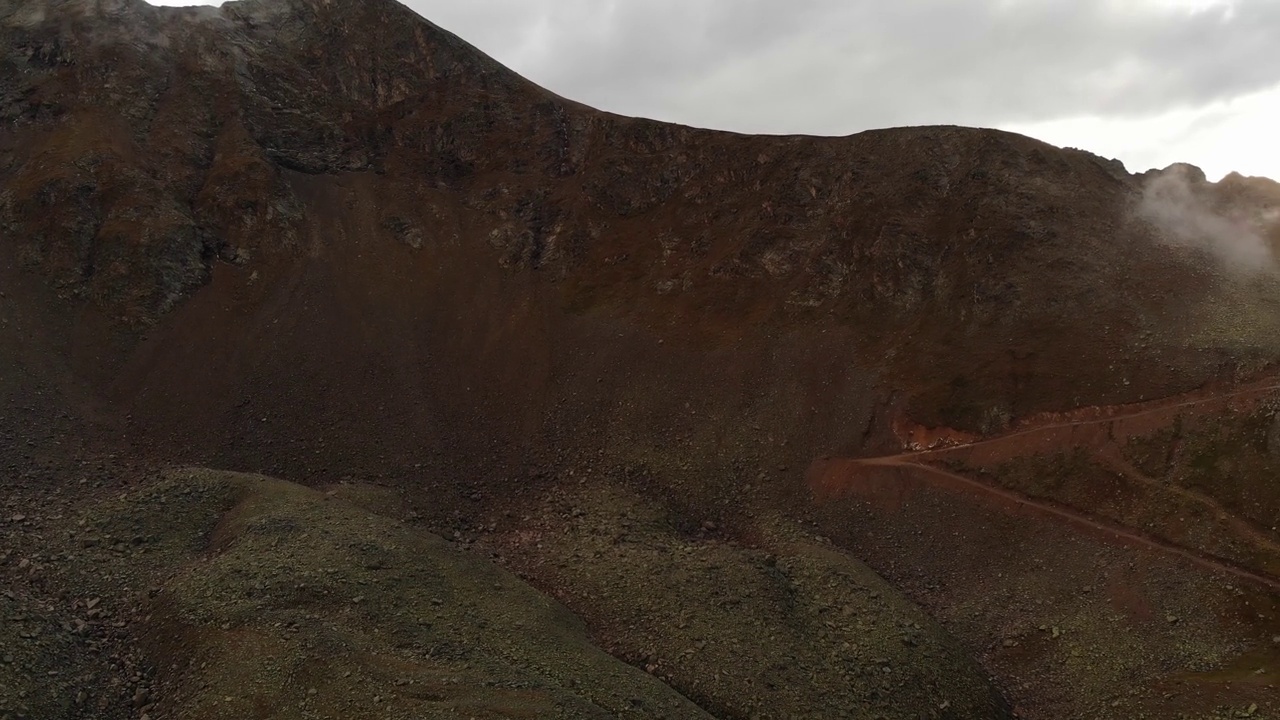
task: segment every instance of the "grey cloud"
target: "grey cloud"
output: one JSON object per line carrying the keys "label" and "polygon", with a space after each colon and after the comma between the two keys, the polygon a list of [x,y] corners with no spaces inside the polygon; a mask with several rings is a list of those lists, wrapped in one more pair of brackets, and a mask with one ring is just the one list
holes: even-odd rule
{"label": "grey cloud", "polygon": [[841,134],[870,127],[930,123],[988,124],[1033,122],[1083,114],[1136,117],[1205,104],[1280,85],[1280,4],[1271,0],[1237,0],[1229,12],[1221,7],[1193,13],[1129,0],[874,0],[468,0],[408,0],[411,7],[555,92],[608,110],[742,131]]}

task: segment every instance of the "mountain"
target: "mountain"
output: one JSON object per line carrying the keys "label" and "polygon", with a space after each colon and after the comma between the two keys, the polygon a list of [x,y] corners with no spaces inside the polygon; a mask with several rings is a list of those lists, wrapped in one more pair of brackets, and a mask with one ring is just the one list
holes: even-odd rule
{"label": "mountain", "polygon": [[[997,131],[950,127],[884,129],[841,138],[740,136],[606,114],[546,92],[391,0],[241,0],[216,8],[154,8],[138,0],[12,0],[0,8],[0,439],[0,465],[11,488],[2,566],[17,579],[14,616],[46,619],[61,645],[10,664],[0,711],[61,718],[147,710],[152,717],[303,717],[311,706],[348,716],[481,714],[580,717],[637,713],[727,717],[1207,717],[1280,703],[1263,677],[1273,662],[1275,536],[1271,415],[1280,297],[1273,258],[1280,193],[1270,180],[1231,176],[1216,185],[1185,165],[1133,176],[1119,162]],[[501,603],[470,579],[514,589],[509,607],[527,631],[513,650]],[[99,669],[105,653],[147,668],[145,694],[120,692],[124,661]],[[120,627],[88,613],[88,591],[137,613]],[[83,669],[88,697],[35,671],[62,663]],[[243,662],[227,672],[189,663],[167,638],[194,638],[201,663]],[[463,599],[463,611],[441,610],[422,588]],[[159,507],[191,507],[195,525],[175,524]],[[572,672],[545,658],[576,657]]]}

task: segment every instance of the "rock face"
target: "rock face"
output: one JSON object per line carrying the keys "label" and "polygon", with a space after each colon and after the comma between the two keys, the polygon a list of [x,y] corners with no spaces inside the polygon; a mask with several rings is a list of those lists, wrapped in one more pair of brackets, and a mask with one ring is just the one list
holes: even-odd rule
{"label": "rock face", "polygon": [[[1224,339],[1184,340],[1219,329],[1224,279],[1196,251],[1151,243],[1156,230],[1135,216],[1142,182],[1112,162],[1004,133],[957,128],[886,129],[846,138],[745,137],[612,116],[561,99],[513,75],[460,40],[394,3],[296,0],[230,3],[219,9],[155,9],[138,0],[22,0],[4,8],[0,220],[7,259],[46,276],[88,327],[115,340],[121,328],[148,329],[150,345],[126,338],[94,361],[147,436],[179,434],[206,459],[258,469],[289,466],[271,456],[343,423],[370,399],[398,421],[349,433],[350,445],[289,457],[291,466],[319,452],[331,467],[368,446],[443,435],[435,425],[484,424],[489,439],[526,446],[528,436],[643,417],[664,423],[666,397],[626,398],[636,363],[725,368],[696,378],[727,401],[718,420],[731,427],[758,380],[778,389],[792,417],[779,432],[818,451],[885,439],[888,425],[870,410],[894,397],[921,423],[990,432],[1027,413],[1180,392],[1269,353],[1274,342],[1265,312]],[[268,448],[250,425],[265,415],[306,432]],[[581,377],[605,384],[592,408],[581,406]],[[383,387],[341,398],[353,372]]]}
{"label": "rock face", "polygon": [[[618,569],[603,557],[661,573],[666,548],[694,548],[708,522],[722,542],[706,554],[765,599],[729,624],[735,637],[758,618],[792,654],[784,670],[757,663],[745,674],[707,678],[689,657],[658,664],[686,698],[706,691],[727,715],[756,713],[776,702],[793,716],[870,707],[932,718],[1002,713],[978,671],[958,659],[942,627],[912,619],[892,657],[923,647],[939,664],[847,688],[831,667],[863,676],[876,662],[851,634],[918,613],[897,595],[880,610],[857,607],[853,593],[878,581],[843,551],[869,552],[963,633],[970,653],[990,646],[953,598],[985,598],[1031,552],[1001,543],[991,578],[940,587],[906,572],[924,529],[856,522],[863,507],[813,509],[804,471],[818,457],[897,450],[895,428],[919,427],[940,438],[981,438],[1041,414],[1163,397],[1265,370],[1280,348],[1280,298],[1269,248],[1277,241],[1274,182],[1232,176],[1215,186],[1186,168],[1136,177],[1115,162],[1006,133],[953,127],[878,130],[844,138],[748,137],[609,115],[552,95],[391,0],[241,0],[216,8],[154,8],[139,0],[10,0],[0,5],[0,436],[5,477],[43,477],[54,490],[78,476],[81,456],[109,456],[132,483],[149,463],[188,463],[271,474],[314,487],[359,480],[404,492],[402,515],[471,547],[490,549],[589,620],[592,634],[643,667],[649,654],[683,652],[687,637],[664,626],[670,615],[695,611],[704,597],[667,587],[647,602],[615,591]],[[607,543],[582,526],[553,542],[531,544],[554,497],[589,503],[608,487],[662,525],[628,546],[624,518],[607,516]],[[1145,661],[1138,657],[1084,692],[1053,686],[1054,703],[1044,716],[1089,715]],[[1151,183],[1172,176],[1196,203],[1191,235],[1173,237],[1165,220],[1188,215],[1150,212]],[[1260,242],[1248,269],[1221,262],[1219,230],[1240,227]],[[812,671],[826,706],[759,686]],[[1019,689],[1039,656],[986,661]],[[781,532],[813,517],[838,548]],[[939,503],[925,528],[964,523],[951,504]],[[714,579],[708,567],[675,556],[671,572]],[[896,489],[874,500],[896,512],[913,505]],[[1216,658],[1245,641],[1214,636]],[[1072,682],[1092,683],[1091,668],[1073,668]],[[709,655],[755,659],[717,645]],[[818,668],[818,650],[844,658]],[[906,677],[929,689],[910,696]]]}
{"label": "rock face", "polygon": [[[337,259],[341,245],[397,239],[445,264],[463,254],[483,256],[494,280],[515,276],[557,296],[545,310],[628,316],[645,331],[694,343],[723,345],[762,327],[792,332],[828,325],[856,329],[848,360],[909,385],[914,409],[936,422],[990,430],[1005,418],[1062,405],[1066,391],[1049,380],[1062,356],[1078,357],[1071,388],[1085,402],[1153,395],[1198,384],[1221,363],[1211,348],[1186,347],[1160,338],[1188,308],[1168,307],[1168,287],[1213,292],[1213,274],[1190,258],[1150,246],[1151,229],[1131,216],[1140,183],[1113,162],[998,132],[951,128],[876,131],[848,138],[750,138],[605,115],[555,97],[504,69],[455,37],[393,3],[280,0],[230,3],[220,9],[158,10],[138,1],[24,0],[5,9],[1,221],[11,253],[41,268],[65,292],[137,325],[151,324],[209,282],[216,266],[276,285],[307,258]],[[388,260],[352,282],[405,284],[386,277]]]}

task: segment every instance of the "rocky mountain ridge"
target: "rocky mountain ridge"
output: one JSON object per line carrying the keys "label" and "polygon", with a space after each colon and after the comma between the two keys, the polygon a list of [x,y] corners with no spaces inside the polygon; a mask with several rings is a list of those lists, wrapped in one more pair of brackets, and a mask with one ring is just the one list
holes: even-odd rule
{"label": "rocky mountain ridge", "polygon": [[[156,465],[192,465],[272,475],[341,496],[398,522],[489,556],[586,618],[590,637],[720,718],[842,711],[933,717],[1003,716],[993,686],[1028,717],[1101,716],[1164,703],[1162,668],[1222,664],[1267,629],[1229,623],[1182,637],[1120,607],[1116,628],[1091,621],[1113,616],[1057,596],[1066,584],[1096,586],[1088,557],[1115,568],[1144,556],[931,495],[906,476],[890,491],[822,499],[811,481],[823,458],[898,452],[900,427],[922,427],[930,437],[989,438],[1051,413],[1170,397],[1270,373],[1280,329],[1280,287],[1265,265],[1243,274],[1222,260],[1221,228],[1247,228],[1264,254],[1275,239],[1275,183],[1232,176],[1215,185],[1190,171],[1131,176],[1119,163],[1004,132],[953,127],[876,130],[845,138],[743,136],[608,115],[551,94],[390,0],[240,0],[215,9],[154,8],[139,0],[17,0],[0,7],[0,376],[6,477],[25,506],[82,494],[80,462],[107,462],[101,483],[120,494],[153,486]],[[1072,483],[1044,490],[1023,467],[971,464],[1090,514],[1119,518],[1108,482],[1058,457]],[[1022,604],[996,617],[974,609],[975,598],[1012,595],[1042,587],[1029,605],[1075,629],[1059,644],[1033,644]],[[1216,623],[1228,601],[1201,574],[1157,595],[1187,605],[1202,599]],[[908,700],[893,669],[877,682],[865,673],[891,654],[895,669],[954,678]],[[896,594],[863,606],[862,590],[879,583],[861,557],[944,623],[928,625]],[[782,662],[748,641],[736,617],[766,623],[792,655]],[[1197,198],[1193,213],[1152,202],[1152,180],[1177,176],[1176,198]],[[697,657],[740,657],[750,671],[734,677],[700,666]],[[178,714],[193,675],[176,674],[163,713]],[[857,627],[895,648],[843,648]],[[1034,563],[1056,543],[1072,550],[1052,572]],[[267,692],[277,717],[291,713],[288,683]],[[949,553],[928,546],[946,531],[972,538]],[[225,618],[202,629],[216,644],[261,634],[222,635]],[[784,695],[805,681],[851,694]],[[712,631],[748,649],[698,648]],[[19,522],[6,543],[38,555]],[[1108,711],[1125,682],[1137,687],[1132,698]],[[675,572],[691,591],[653,582]],[[1169,218],[1195,231],[1175,238]],[[120,642],[150,633],[143,621]],[[364,572],[342,557],[345,578]],[[711,625],[671,620],[703,614]]]}

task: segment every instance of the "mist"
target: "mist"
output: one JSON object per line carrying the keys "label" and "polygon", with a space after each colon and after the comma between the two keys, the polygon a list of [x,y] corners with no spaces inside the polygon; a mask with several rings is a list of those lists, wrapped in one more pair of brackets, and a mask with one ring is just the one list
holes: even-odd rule
{"label": "mist", "polygon": [[1273,249],[1260,230],[1268,221],[1265,213],[1221,210],[1214,207],[1212,193],[1213,187],[1196,168],[1185,165],[1174,165],[1152,176],[1145,185],[1136,213],[1157,228],[1160,240],[1168,245],[1207,251],[1232,272],[1249,275],[1275,272],[1277,268]]}

